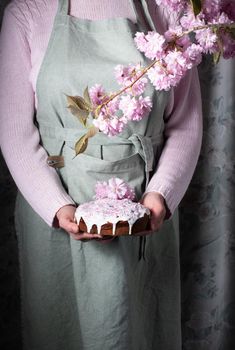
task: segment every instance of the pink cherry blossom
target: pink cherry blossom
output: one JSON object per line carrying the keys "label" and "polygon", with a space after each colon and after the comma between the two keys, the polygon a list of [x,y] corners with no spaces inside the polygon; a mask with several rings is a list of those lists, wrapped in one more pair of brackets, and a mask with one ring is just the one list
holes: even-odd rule
{"label": "pink cherry blossom", "polygon": [[165,59],[165,63],[167,64],[167,69],[171,74],[178,75],[181,77],[183,76],[186,70],[186,59],[184,56],[183,52],[175,50],[173,51],[169,51]]}
{"label": "pink cherry blossom", "polygon": [[173,28],[169,28],[164,34],[164,36],[167,42],[175,41],[176,40],[178,36],[182,35],[183,31],[182,27],[181,26],[177,26]]}
{"label": "pink cherry blossom", "polygon": [[180,26],[178,26],[174,28],[169,28],[169,30],[164,33],[164,36],[167,42],[172,44],[173,42],[179,49],[179,47],[183,49],[184,51],[191,43],[191,41],[188,35],[183,35],[183,28]]}
{"label": "pink cherry blossom", "polygon": [[179,12],[180,11],[184,9],[187,3],[187,0],[155,0],[157,4],[158,5],[162,5],[162,6],[171,8],[171,10]]}
{"label": "pink cherry blossom", "polygon": [[168,71],[167,68],[162,66],[157,65],[153,67],[148,71],[148,76],[153,85],[155,86],[156,90],[164,90],[168,91],[172,87],[177,85],[182,77],[181,75],[177,74],[176,75]]}
{"label": "pink cherry blossom", "polygon": [[[167,46],[166,40],[163,35],[161,35],[158,33],[153,31],[149,31],[145,36],[143,40],[143,35],[137,35],[136,33],[134,40],[138,49],[142,52],[144,52],[145,56],[152,60],[155,59],[160,59],[164,57],[164,50]],[[145,39],[146,43],[144,43],[144,39]]]}
{"label": "pink cherry blossom", "polygon": [[[234,22],[231,20],[230,19],[226,13],[222,12],[218,17],[218,19],[216,20],[212,20],[212,23],[225,24],[230,24]],[[235,7],[235,4],[234,5]]]}
{"label": "pink cherry blossom", "polygon": [[95,84],[94,86],[89,89],[89,94],[93,105],[96,106],[100,105],[103,102],[106,95],[104,88],[99,84]]}
{"label": "pink cherry blossom", "polygon": [[235,41],[227,32],[223,32],[223,30],[220,34],[220,38],[223,46],[223,56],[226,60],[227,59],[235,57]]}
{"label": "pink cherry blossom", "polygon": [[119,106],[120,110],[122,110],[124,118],[128,120],[139,121],[148,115],[152,107],[152,102],[149,96],[145,97],[141,96],[137,98],[138,97],[131,97],[130,95],[126,95],[121,98]]}
{"label": "pink cherry blossom", "polygon": [[228,17],[231,21],[235,21],[235,5],[234,0],[233,1],[229,0],[221,0],[221,12],[224,12]]}
{"label": "pink cherry blossom", "polygon": [[180,24],[184,30],[189,30],[196,27],[200,26],[205,25],[205,22],[203,14],[201,14],[195,17],[191,7],[188,7],[184,14],[181,18],[180,20]]}
{"label": "pink cherry blossom", "polygon": [[219,16],[221,4],[221,0],[203,0],[202,5],[203,13],[207,22],[211,22],[211,20],[216,18]]}
{"label": "pink cherry blossom", "polygon": [[156,90],[169,90],[171,87],[170,78],[169,80],[168,75],[166,70],[164,67],[157,65],[155,65],[155,66],[148,70],[148,76],[153,85],[155,86]]}
{"label": "pink cherry blossom", "polygon": [[[115,76],[117,80],[118,83],[124,87],[126,87],[132,84],[142,73],[142,68],[140,64],[132,65],[131,63],[129,66],[117,65],[115,68]],[[138,95],[142,94],[145,90],[148,81],[144,76],[137,81],[133,85],[130,89],[126,90],[126,92],[131,94],[134,95]]]}
{"label": "pink cherry blossom", "polygon": [[201,46],[203,50],[204,53],[213,53],[217,51],[218,47],[217,42],[218,38],[216,34],[209,28],[207,28],[196,32],[196,38],[198,42]]}
{"label": "pink cherry blossom", "polygon": [[[114,98],[110,101],[108,103],[107,101],[109,97],[109,95],[106,101],[107,103],[101,110],[101,113],[107,114],[111,116],[114,116],[117,111],[118,111],[119,107],[120,97],[118,96]],[[112,93],[110,93],[110,96],[112,96]]]}
{"label": "pink cherry blossom", "polygon": [[187,69],[191,69],[194,66],[200,64],[200,63],[202,59],[202,52],[203,50],[201,46],[193,43],[183,52],[183,54],[186,59],[186,65]]}
{"label": "pink cherry blossom", "polygon": [[139,50],[139,51],[144,52],[146,51],[148,42],[144,33],[145,32],[136,32],[134,40],[136,45]]}
{"label": "pink cherry blossom", "polygon": [[94,119],[93,122],[94,126],[95,126],[101,131],[108,136],[115,136],[123,131],[124,128],[127,122],[125,118],[119,118],[116,116],[112,116],[112,117],[102,114],[100,114],[97,119]]}

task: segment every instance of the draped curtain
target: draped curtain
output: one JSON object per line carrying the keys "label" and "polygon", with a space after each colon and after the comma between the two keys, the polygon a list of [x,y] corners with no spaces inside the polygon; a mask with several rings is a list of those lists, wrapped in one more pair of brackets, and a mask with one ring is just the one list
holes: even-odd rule
{"label": "draped curtain", "polygon": [[[183,350],[235,350],[235,211],[235,74],[235,60],[221,61],[217,66],[213,66],[210,57],[205,57],[199,68],[203,104],[204,124],[203,143],[197,167],[189,187],[179,207],[179,217],[181,249],[182,312],[182,326]],[[21,350],[20,327],[20,311],[19,272],[16,235],[14,229],[14,205],[16,190],[2,157],[0,156],[0,291],[0,348],[6,350]],[[0,13],[2,17],[4,6],[10,1],[0,0]]]}
{"label": "draped curtain", "polygon": [[207,56],[199,67],[199,72],[202,94],[204,122],[203,143],[197,167],[190,185],[180,205],[181,262],[182,300],[182,310],[183,350],[235,350],[235,227],[235,92],[235,60],[222,60],[217,66],[213,66],[211,59]]}

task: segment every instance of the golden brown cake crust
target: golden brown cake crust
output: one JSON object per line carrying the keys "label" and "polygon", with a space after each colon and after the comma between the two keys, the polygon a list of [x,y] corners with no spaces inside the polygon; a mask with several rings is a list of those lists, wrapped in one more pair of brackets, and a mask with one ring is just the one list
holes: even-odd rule
{"label": "golden brown cake crust", "polygon": [[[116,227],[115,234],[113,235],[113,224],[111,223],[107,223],[101,226],[101,230],[100,234],[105,236],[105,235],[109,236],[122,236],[129,235],[129,225],[127,221],[119,221],[116,225]],[[132,235],[145,231],[150,229],[150,215],[145,214],[144,217],[138,219],[133,225],[131,232]],[[82,218],[81,217],[79,224],[79,228],[81,232],[87,232],[87,228],[86,224]],[[97,231],[97,225],[94,224],[91,229],[89,233],[95,234],[99,233]]]}

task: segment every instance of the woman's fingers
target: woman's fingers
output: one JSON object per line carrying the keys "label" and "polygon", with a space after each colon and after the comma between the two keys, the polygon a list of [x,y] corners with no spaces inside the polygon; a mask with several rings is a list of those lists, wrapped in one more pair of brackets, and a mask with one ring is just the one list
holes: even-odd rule
{"label": "woman's fingers", "polygon": [[60,208],[56,215],[56,216],[58,220],[59,227],[64,229],[72,238],[76,240],[80,240],[84,242],[92,240],[96,240],[103,243],[103,242],[107,242],[111,241],[113,238],[112,236],[110,240],[103,236],[98,234],[93,234],[85,232],[80,232],[79,230],[79,226],[74,218],[75,216],[76,207],[71,205],[67,205],[61,208]]}
{"label": "woman's fingers", "polygon": [[150,224],[150,230],[147,230],[138,234],[138,235],[145,236],[157,231],[160,229],[164,221],[165,216],[166,214],[166,210],[165,201],[163,197],[160,193],[154,192],[150,192],[145,194],[141,201],[141,202],[145,207],[149,208],[151,213]]}
{"label": "woman's fingers", "polygon": [[[59,222],[59,226],[65,230],[70,234],[72,238],[76,240],[80,240],[84,242],[90,240],[96,240],[103,243],[110,242],[112,241],[114,237],[111,237],[109,240],[98,234],[93,234],[85,232],[79,232],[79,228],[78,224],[74,220],[74,216],[76,209],[74,206],[65,206],[60,209],[57,213],[57,217]],[[152,192],[145,194],[142,200],[141,203],[151,210],[150,226],[150,230],[146,230],[142,232],[135,235],[142,236],[146,236],[154,232],[158,231],[161,227],[163,223],[164,219],[166,215],[166,210],[164,198],[161,194]]]}
{"label": "woman's fingers", "polygon": [[69,219],[68,219],[64,218],[66,219],[61,219],[59,223],[60,227],[62,228],[70,234],[77,234],[79,232],[79,228],[78,225]]}
{"label": "woman's fingers", "polygon": [[146,236],[151,234],[154,232],[151,230],[145,230],[147,231],[142,231],[133,235],[137,236]]}
{"label": "woman's fingers", "polygon": [[152,213],[150,221],[151,230],[154,231],[158,231],[161,227],[163,223],[165,215],[165,212],[162,210],[158,208],[156,211],[154,207],[152,210]]}
{"label": "woman's fingers", "polygon": [[117,237],[107,236],[103,236],[100,240],[100,238],[98,239],[94,239],[100,243],[105,244],[109,243],[115,239]]}
{"label": "woman's fingers", "polygon": [[79,232],[75,234],[74,233],[70,233],[71,236],[76,240],[89,240],[98,239],[102,239],[102,236],[97,234],[92,234],[84,232],[80,233]]}

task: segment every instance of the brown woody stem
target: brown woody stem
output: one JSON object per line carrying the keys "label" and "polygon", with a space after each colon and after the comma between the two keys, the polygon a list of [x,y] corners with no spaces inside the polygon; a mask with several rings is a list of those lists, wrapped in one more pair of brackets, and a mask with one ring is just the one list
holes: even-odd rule
{"label": "brown woody stem", "polygon": [[[101,104],[96,108],[94,113],[97,118],[99,114],[101,109],[111,101],[115,98],[122,94],[129,89],[133,87],[133,85],[143,77],[148,71],[151,68],[156,64],[160,65],[164,70],[165,68],[160,62],[160,60],[154,60],[151,64],[144,68],[143,68],[142,72],[131,84],[120,90],[116,93],[110,96],[108,100]],[[235,23],[228,24],[224,23],[225,24],[210,24],[194,27],[193,29],[186,31],[184,31],[181,35],[177,36],[176,37],[174,41],[175,41],[179,38],[185,35],[187,35],[196,31],[205,29],[210,28],[214,29],[221,28],[235,28]]]}

